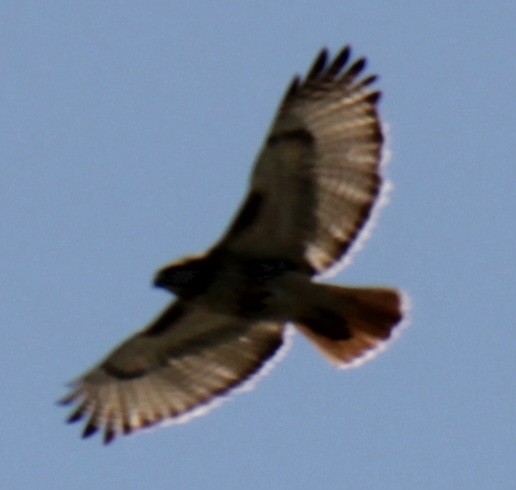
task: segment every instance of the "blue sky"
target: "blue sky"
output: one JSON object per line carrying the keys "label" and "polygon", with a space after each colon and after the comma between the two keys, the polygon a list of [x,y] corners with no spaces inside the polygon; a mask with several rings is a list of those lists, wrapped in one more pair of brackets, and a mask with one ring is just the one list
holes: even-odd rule
{"label": "blue sky", "polygon": [[[516,39],[514,2],[364,2],[344,2],[183,2],[1,2],[0,101],[0,216],[1,399],[0,483],[3,489],[70,488],[350,489],[516,488],[516,309],[515,305],[516,197]],[[208,247],[221,233],[244,194],[251,165],[282,94],[294,73],[305,71],[322,45],[336,50],[347,43],[369,59],[369,71],[381,74],[382,114],[390,126],[393,158],[388,173],[396,188],[373,236],[352,266],[332,280],[337,284],[392,285],[408,291],[414,304],[412,326],[387,353],[356,371],[338,372],[298,335],[289,356],[255,389],[192,423],[120,440],[106,449],[98,439],[80,441],[78,427],[63,424],[67,412],[53,404],[65,392],[64,384],[90,366],[128,335],[143,326],[170,300],[166,293],[150,288],[152,273],[167,261]]]}

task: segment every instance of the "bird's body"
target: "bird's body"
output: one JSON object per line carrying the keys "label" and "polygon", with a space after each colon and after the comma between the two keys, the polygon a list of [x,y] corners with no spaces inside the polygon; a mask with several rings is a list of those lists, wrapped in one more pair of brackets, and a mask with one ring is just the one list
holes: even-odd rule
{"label": "bird's body", "polygon": [[122,434],[167,421],[181,421],[206,412],[226,395],[264,370],[281,351],[287,324],[293,324],[335,365],[345,368],[359,365],[383,350],[404,317],[404,297],[399,291],[387,288],[347,288],[322,284],[316,280],[335,269],[360,240],[359,236],[371,221],[382,194],[383,179],[380,169],[383,138],[376,106],[380,93],[370,89],[375,77],[357,78],[365,65],[363,58],[348,66],[349,48],[345,48],[329,64],[326,51],[322,51],[304,81],[296,77],[288,90],[253,170],[249,194],[227,231],[207,253],[168,265],[157,273],[154,284],[175,294],[178,298],[154,322],[119,346],[103,361],[74,383],[73,391],[62,402],[79,404],[68,421],[89,417],[83,435],[87,437],[103,427],[105,443]]}
{"label": "bird's body", "polygon": [[[310,283],[308,276],[298,273],[294,264],[285,259],[275,258],[262,259],[246,257],[224,251],[215,250],[202,257],[183,260],[164,269],[157,274],[154,285],[166,288],[182,299],[189,300],[212,309],[214,311],[233,312],[237,315],[256,317],[267,314],[273,304],[280,302],[283,296],[281,283],[296,275],[301,281]],[[276,314],[271,313],[274,319],[281,320]]]}

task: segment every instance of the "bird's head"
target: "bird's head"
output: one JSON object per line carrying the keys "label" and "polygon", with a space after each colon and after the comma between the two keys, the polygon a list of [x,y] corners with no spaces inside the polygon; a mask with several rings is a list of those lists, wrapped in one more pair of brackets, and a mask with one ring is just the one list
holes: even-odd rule
{"label": "bird's head", "polygon": [[190,298],[206,291],[213,278],[213,261],[206,255],[200,256],[186,257],[163,268],[156,273],[153,283],[156,287],[164,288],[182,298]]}

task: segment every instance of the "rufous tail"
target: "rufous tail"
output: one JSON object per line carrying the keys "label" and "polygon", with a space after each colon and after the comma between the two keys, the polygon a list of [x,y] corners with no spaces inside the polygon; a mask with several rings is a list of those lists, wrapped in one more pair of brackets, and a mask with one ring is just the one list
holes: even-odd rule
{"label": "rufous tail", "polygon": [[298,329],[334,364],[342,368],[358,367],[385,350],[389,343],[397,337],[397,332],[404,321],[407,311],[407,299],[402,293],[394,289],[384,288],[352,288],[318,284],[319,291],[323,292],[324,301],[318,301],[319,305],[309,309],[307,314],[295,322]]}

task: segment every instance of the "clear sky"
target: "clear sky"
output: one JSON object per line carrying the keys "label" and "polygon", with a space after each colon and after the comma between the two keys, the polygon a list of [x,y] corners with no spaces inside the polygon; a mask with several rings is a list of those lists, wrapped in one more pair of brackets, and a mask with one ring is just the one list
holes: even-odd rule
{"label": "clear sky", "polygon": [[[516,1],[430,2],[333,1],[262,2],[5,1],[0,4],[0,220],[1,397],[0,487],[8,489],[51,488],[102,489],[429,489],[516,488],[516,223]],[[64,384],[94,364],[121,340],[144,325],[170,300],[166,293],[149,287],[154,271],[168,261],[206,248],[220,235],[244,193],[251,165],[285,87],[295,73],[305,71],[322,45],[336,50],[347,43],[369,59],[369,71],[380,74],[382,116],[390,125],[393,158],[388,173],[396,188],[373,236],[352,266],[333,279],[338,284],[393,285],[408,291],[414,304],[412,325],[389,351],[357,371],[337,372],[298,335],[290,354],[257,388],[192,423],[119,440],[106,449],[97,438],[82,442],[79,427],[63,424],[68,411],[53,405],[65,392]]]}

